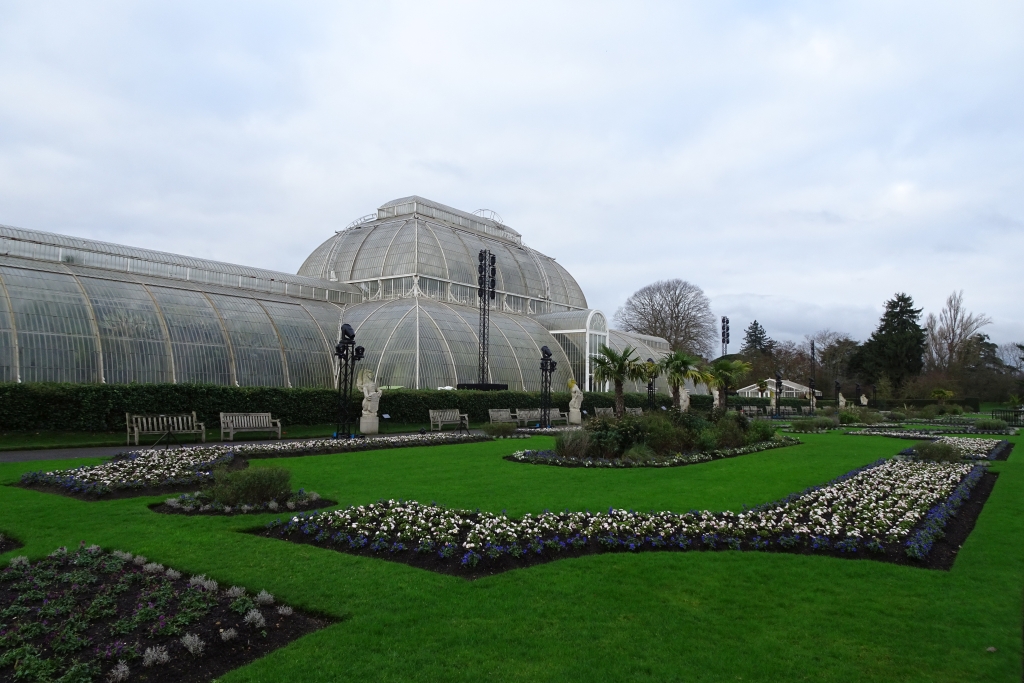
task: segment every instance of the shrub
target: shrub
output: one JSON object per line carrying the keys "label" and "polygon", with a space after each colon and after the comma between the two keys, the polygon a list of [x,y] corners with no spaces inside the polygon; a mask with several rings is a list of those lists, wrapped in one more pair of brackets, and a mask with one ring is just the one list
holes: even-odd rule
{"label": "shrub", "polygon": [[645,444],[641,443],[633,446],[624,453],[622,457],[623,461],[640,463],[655,459],[657,455],[654,450]]}
{"label": "shrub", "polygon": [[279,467],[252,467],[232,473],[222,469],[214,471],[215,482],[210,491],[211,498],[224,505],[234,506],[242,504],[266,503],[276,499],[285,500],[291,495],[290,478],[291,474],[289,470]]}
{"label": "shrub", "polygon": [[962,415],[964,411],[962,407],[958,405],[954,404],[951,404],[943,406],[945,414],[950,415]]}
{"label": "shrub", "polygon": [[898,423],[906,421],[907,417],[905,413],[897,411],[893,411],[889,413],[889,420]]}
{"label": "shrub", "polygon": [[590,445],[590,434],[586,431],[581,429],[572,431],[561,432],[556,436],[554,450],[560,457],[581,459],[587,455]]}
{"label": "shrub", "polygon": [[776,432],[776,427],[766,420],[752,420],[747,431],[747,445],[769,440],[773,438]]}
{"label": "shrub", "polygon": [[932,419],[936,417],[940,412],[940,407],[937,405],[925,405],[919,412],[922,417],[926,419]]}
{"label": "shrub", "polygon": [[741,420],[728,416],[723,416],[715,426],[716,444],[717,448],[735,448],[740,447],[746,444],[746,436],[742,427]]}
{"label": "shrub", "polygon": [[791,420],[790,429],[795,432],[808,433],[817,431],[820,429],[815,418],[807,418],[803,419]]}
{"label": "shrub", "polygon": [[986,430],[999,431],[1007,429],[1007,422],[999,419],[979,419],[974,422],[975,429],[982,430]]}
{"label": "shrub", "polygon": [[491,437],[506,438],[512,436],[517,428],[515,424],[504,422],[506,423],[485,423],[482,427],[483,432]]}
{"label": "shrub", "polygon": [[697,451],[711,451],[717,449],[718,438],[716,430],[710,427],[700,431],[696,435],[694,446]]}
{"label": "shrub", "polygon": [[642,420],[645,433],[645,442],[656,454],[663,455],[677,453],[685,449],[686,436],[682,430],[674,425],[668,417],[656,414],[649,416],[645,416]]}
{"label": "shrub", "polygon": [[839,424],[851,424],[856,423],[860,421],[859,415],[855,412],[844,410],[839,413]]}
{"label": "shrub", "polygon": [[922,459],[938,462],[959,462],[962,458],[961,454],[949,444],[940,442],[924,441],[917,444],[913,447],[918,457]]}

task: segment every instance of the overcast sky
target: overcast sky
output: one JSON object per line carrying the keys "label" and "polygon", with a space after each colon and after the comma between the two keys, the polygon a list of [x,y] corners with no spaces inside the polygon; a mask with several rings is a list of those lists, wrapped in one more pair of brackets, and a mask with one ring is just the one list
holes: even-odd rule
{"label": "overcast sky", "polygon": [[996,342],[1024,340],[1021,279],[1024,249],[1024,8],[1021,2],[682,3],[425,3],[25,2],[0,1],[0,223],[294,272],[310,252],[336,230],[392,199],[415,193],[468,211],[494,209],[535,248],[558,259],[577,278],[591,305],[611,315],[633,290],[658,279],[681,277],[704,288],[717,315],[731,316],[734,345],[752,317],[777,339],[795,339],[826,326],[864,338],[875,327],[885,299],[902,290],[936,313],[951,290],[964,289],[967,307],[994,318],[987,330]]}

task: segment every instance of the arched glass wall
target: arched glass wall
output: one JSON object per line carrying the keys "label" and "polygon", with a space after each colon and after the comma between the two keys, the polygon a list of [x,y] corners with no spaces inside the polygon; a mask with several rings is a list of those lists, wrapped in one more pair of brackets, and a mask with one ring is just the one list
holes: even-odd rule
{"label": "arched glass wall", "polygon": [[[342,320],[354,327],[358,344],[366,348],[366,357],[360,367],[372,369],[380,386],[415,388],[437,388],[478,381],[478,319],[476,309],[442,303],[421,296],[384,302],[371,302],[346,308]],[[489,378],[491,382],[508,384],[511,390],[540,390],[540,347],[546,345],[552,350],[559,365],[552,380],[553,389],[561,390],[572,376],[570,363],[561,348],[547,330],[531,318],[494,313],[491,317]]]}
{"label": "arched glass wall", "polygon": [[343,307],[332,303],[257,294],[243,289],[199,284],[70,265],[53,264],[0,256],[0,381],[141,383],[192,382],[246,386],[330,387],[334,385],[333,351]]}

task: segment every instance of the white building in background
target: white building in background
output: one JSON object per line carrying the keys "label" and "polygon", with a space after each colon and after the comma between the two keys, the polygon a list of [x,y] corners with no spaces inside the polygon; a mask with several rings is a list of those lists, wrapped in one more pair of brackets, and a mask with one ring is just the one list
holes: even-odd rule
{"label": "white building in background", "polygon": [[[750,398],[770,398],[776,394],[776,382],[774,378],[770,378],[763,381],[767,385],[763,391],[759,388],[757,383],[742,388],[736,391],[737,395]],[[798,383],[790,380],[783,379],[781,398],[786,398],[809,399],[810,395],[810,387]],[[815,396],[820,398],[823,393],[819,390],[815,390]]]}

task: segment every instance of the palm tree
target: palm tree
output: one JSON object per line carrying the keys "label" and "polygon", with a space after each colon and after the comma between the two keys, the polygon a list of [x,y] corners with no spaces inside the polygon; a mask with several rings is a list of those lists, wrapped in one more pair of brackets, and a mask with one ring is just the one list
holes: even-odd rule
{"label": "palm tree", "polygon": [[597,381],[610,381],[614,383],[615,397],[615,411],[617,416],[621,416],[624,412],[623,384],[627,381],[633,381],[647,378],[645,364],[632,354],[636,353],[632,347],[626,346],[621,353],[609,347],[602,345],[597,355],[592,358],[591,362],[594,369],[594,376]]}
{"label": "palm tree", "polygon": [[712,363],[708,370],[709,380],[707,384],[709,388],[714,388],[719,391],[720,405],[724,410],[726,405],[728,387],[735,384],[737,379],[751,370],[751,364],[744,361],[736,360],[718,359]]}
{"label": "palm tree", "polygon": [[659,365],[665,373],[671,390],[673,402],[677,409],[681,409],[681,394],[680,389],[688,379],[695,384],[706,384],[710,379],[705,371],[700,368],[701,358],[690,355],[682,351],[676,351],[660,360]]}

